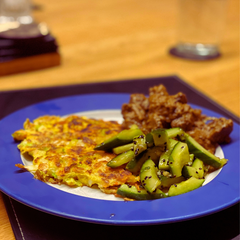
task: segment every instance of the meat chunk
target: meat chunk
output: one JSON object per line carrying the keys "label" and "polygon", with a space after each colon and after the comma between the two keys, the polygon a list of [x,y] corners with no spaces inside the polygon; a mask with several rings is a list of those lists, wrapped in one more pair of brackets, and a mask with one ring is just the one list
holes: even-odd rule
{"label": "meat chunk", "polygon": [[128,104],[123,104],[122,107],[122,114],[124,117],[123,127],[127,128],[134,124],[138,125],[141,129],[142,128],[146,114],[148,110],[148,108],[149,102],[147,97],[144,96],[146,95],[140,94],[132,94],[130,98],[130,100]]}
{"label": "meat chunk", "polygon": [[207,130],[208,136],[208,137],[212,142],[221,143],[228,143],[230,142],[230,138],[229,136],[233,129],[233,121],[230,119],[220,118],[216,118],[211,121],[211,122],[207,124],[208,132]]}
{"label": "meat chunk", "polygon": [[187,100],[185,95],[181,93],[171,96],[159,96],[158,94],[154,94],[149,97],[149,109],[147,118],[146,122],[148,127],[147,126],[148,131],[160,127],[168,128],[173,127],[181,127],[186,130],[192,127],[192,125],[196,118],[198,118],[201,112],[195,111],[187,104]]}
{"label": "meat chunk", "polygon": [[[233,129],[233,122],[231,119],[219,118],[207,118],[206,116],[205,120],[197,124],[195,122],[195,127],[189,131],[188,132],[189,134],[203,146],[211,152],[214,153],[217,146],[222,143],[228,143],[230,142],[230,138],[229,136]],[[210,122],[207,121],[210,119]]]}
{"label": "meat chunk", "polygon": [[148,98],[142,94],[132,94],[129,103],[122,106],[122,114],[124,119],[123,126],[128,129],[133,124],[137,125],[146,133],[154,129],[159,128],[181,127],[184,131],[188,133],[204,147],[213,153],[214,153],[216,148],[219,143],[227,142],[231,141],[229,136],[233,128],[233,122],[231,119],[219,118],[210,118],[203,115],[200,109],[192,109],[190,105],[188,104],[186,95],[180,92],[174,95],[169,95],[164,85],[158,85],[160,86],[155,86],[149,89],[149,96]]}
{"label": "meat chunk", "polygon": [[149,96],[156,94],[163,96],[167,96],[169,95],[165,86],[161,84],[161,85],[151,87],[149,90]]}

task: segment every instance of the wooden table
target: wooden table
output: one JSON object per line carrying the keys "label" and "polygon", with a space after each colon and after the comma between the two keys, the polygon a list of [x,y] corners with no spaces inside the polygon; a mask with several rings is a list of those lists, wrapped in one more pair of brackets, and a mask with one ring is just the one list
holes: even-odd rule
{"label": "wooden table", "polygon": [[[5,76],[0,78],[0,91],[73,84],[90,82],[109,81],[124,79],[163,76],[176,74],[190,84],[197,88],[235,114],[240,116],[239,99],[239,0],[229,0],[227,4],[226,24],[221,44],[222,56],[218,59],[207,61],[190,61],[174,57],[168,54],[168,50],[175,42],[175,33],[177,21],[177,0],[153,0],[149,1],[117,0],[113,1],[107,0],[98,1],[74,0],[69,1],[61,0],[34,0],[35,9],[33,13],[37,22],[46,22],[60,45],[61,65],[56,67],[37,71]],[[0,194],[0,239],[14,239],[14,237],[3,202]]]}

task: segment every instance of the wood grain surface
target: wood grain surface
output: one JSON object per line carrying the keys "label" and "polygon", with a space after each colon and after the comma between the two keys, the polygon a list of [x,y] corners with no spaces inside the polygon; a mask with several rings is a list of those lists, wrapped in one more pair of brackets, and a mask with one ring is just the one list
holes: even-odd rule
{"label": "wood grain surface", "polygon": [[[63,0],[33,0],[33,14],[37,22],[45,22],[58,42],[61,56],[61,65],[56,67],[0,77],[0,91],[75,84],[90,82],[109,81],[171,75],[175,74],[219,103],[233,113],[240,116],[239,99],[239,0],[227,0],[225,25],[220,46],[222,54],[220,58],[208,61],[192,61],[174,57],[168,53],[169,48],[175,44],[177,38],[176,33],[178,6],[178,0],[151,0],[147,1],[139,0],[117,0],[113,1],[107,0],[98,1],[76,0],[67,1]],[[10,240],[14,237],[3,202],[0,195],[0,240]]]}

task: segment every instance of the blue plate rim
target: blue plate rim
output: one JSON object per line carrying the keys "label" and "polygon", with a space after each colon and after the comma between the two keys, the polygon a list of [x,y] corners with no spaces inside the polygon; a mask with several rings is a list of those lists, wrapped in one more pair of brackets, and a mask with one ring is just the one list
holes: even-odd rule
{"label": "blue plate rim", "polygon": [[[188,220],[208,215],[225,209],[239,202],[239,147],[239,125],[234,122],[234,129],[231,135],[232,139],[232,143],[221,146],[224,152],[226,158],[230,159],[228,164],[223,168],[221,172],[212,182],[201,188],[191,192],[178,196],[169,198],[150,201],[118,202],[92,199],[69,194],[52,188],[44,183],[32,178],[31,174],[27,172],[21,173],[16,168],[14,164],[21,161],[17,147],[17,143],[13,142],[11,135],[13,132],[21,128],[24,121],[28,117],[32,120],[37,117],[45,114],[58,115],[63,115],[91,110],[120,109],[122,104],[129,101],[130,94],[114,93],[101,93],[95,94],[77,95],[55,99],[38,103],[19,110],[7,116],[0,121],[0,148],[2,157],[0,161],[0,190],[16,200],[28,206],[50,214],[71,219],[94,223],[114,225],[144,225],[170,223],[180,221]],[[192,107],[200,108],[206,115],[220,117],[221,115],[205,108],[196,105],[190,104]]]}

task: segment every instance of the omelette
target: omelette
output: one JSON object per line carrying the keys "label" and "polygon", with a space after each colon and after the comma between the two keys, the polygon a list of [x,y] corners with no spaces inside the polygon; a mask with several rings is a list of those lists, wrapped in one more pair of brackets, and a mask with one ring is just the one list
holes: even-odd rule
{"label": "omelette", "polygon": [[102,192],[106,193],[115,194],[119,186],[125,183],[133,185],[139,183],[139,177],[132,175],[132,173],[122,167],[113,169],[106,164],[117,155],[113,153],[94,150],[95,146],[123,130],[121,125],[114,121],[108,121],[92,119],[82,116],[71,115],[66,117],[54,116],[42,116],[32,121],[28,119],[24,122],[23,129],[14,132],[12,135],[15,141],[20,141],[18,148],[23,156],[30,156],[32,160],[32,165],[26,166],[20,163],[15,165],[32,173],[35,178],[47,183],[58,184],[65,184],[71,187],[79,187],[84,186],[93,187],[97,186]]}

